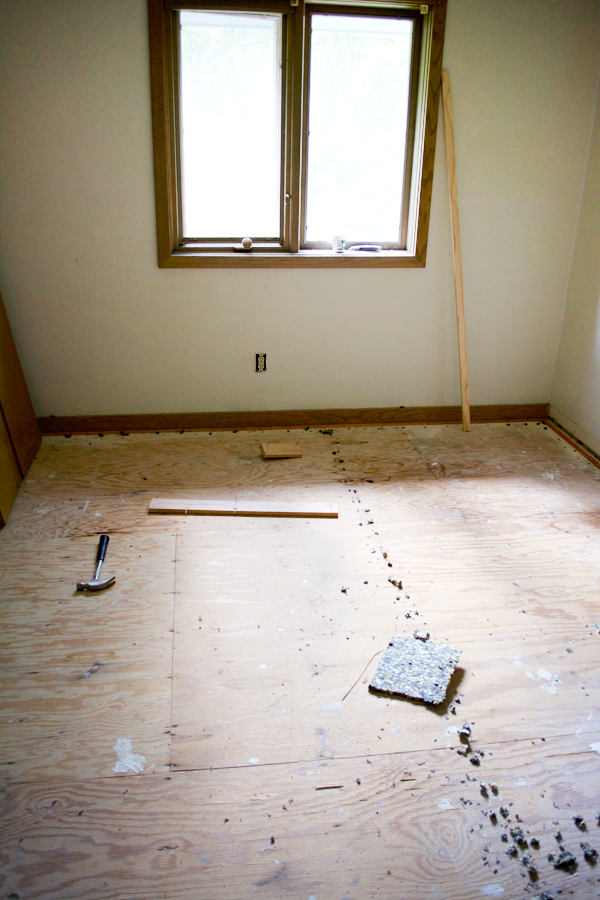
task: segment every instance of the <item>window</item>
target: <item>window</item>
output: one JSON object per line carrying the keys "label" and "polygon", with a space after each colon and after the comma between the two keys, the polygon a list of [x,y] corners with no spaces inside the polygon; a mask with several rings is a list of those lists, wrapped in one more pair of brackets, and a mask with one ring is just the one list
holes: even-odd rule
{"label": "window", "polygon": [[[152,100],[158,251],[160,267],[241,266],[316,267],[425,266],[439,95],[446,0],[423,4],[405,0],[206,0],[149,0]],[[334,238],[344,238],[346,249],[332,246]],[[251,238],[251,247],[241,245],[244,238]]]}

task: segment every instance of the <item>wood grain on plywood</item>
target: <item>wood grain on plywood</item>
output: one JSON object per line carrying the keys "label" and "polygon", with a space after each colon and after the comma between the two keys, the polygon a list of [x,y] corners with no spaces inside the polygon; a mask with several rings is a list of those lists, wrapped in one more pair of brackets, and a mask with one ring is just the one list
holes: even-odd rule
{"label": "wood grain on plywood", "polygon": [[0,559],[4,573],[0,605],[3,624],[0,647],[3,664],[2,711],[5,724],[0,737],[0,771],[9,779],[72,777],[96,777],[109,774],[117,762],[114,747],[118,739],[132,740],[138,753],[160,768],[168,765],[171,694],[175,536],[145,534],[112,536],[103,571],[117,576],[116,584],[101,593],[83,594],[75,590],[76,579],[93,575],[97,538],[6,541],[0,549]]}
{"label": "wood grain on plywood", "polygon": [[[119,773],[119,741],[129,742],[129,750],[141,757],[136,773],[168,771],[171,698],[170,675],[162,660],[142,665],[139,660],[125,663],[106,663],[94,671],[98,658],[92,655],[84,664],[41,668],[13,669],[3,676],[1,713],[4,724],[0,741],[0,775],[10,781],[19,781],[103,777]],[[156,674],[159,667],[165,668],[163,674]]]}
{"label": "wood grain on plywood", "polygon": [[[379,896],[387,900],[424,900],[443,889],[448,900],[473,900],[482,896],[520,897],[528,894],[520,858],[510,858],[500,834],[520,823],[527,837],[537,837],[540,848],[530,848],[545,890],[569,892],[575,882],[578,899],[597,896],[596,870],[583,861],[579,844],[583,839],[597,845],[596,809],[598,804],[597,756],[590,747],[566,737],[496,746],[475,775],[449,750],[374,755],[368,758],[273,766],[250,765],[243,768],[153,776],[15,784],[8,787],[4,805],[5,889],[36,900],[68,900],[91,895],[107,900],[214,897],[242,900],[255,893],[270,897],[293,896]],[[556,851],[556,829],[580,861],[575,881],[552,867],[545,854]],[[573,823],[574,810],[583,816],[589,829],[584,836]],[[498,784],[498,795],[479,790],[481,779]],[[341,783],[342,789],[318,791],[317,786]],[[501,805],[510,812],[507,822],[497,813]],[[490,809],[497,812],[496,824],[489,819]]]}
{"label": "wood grain on plywood", "polygon": [[[589,575],[577,593],[582,601],[579,615],[564,612],[564,596],[539,539],[508,551],[505,535],[481,545],[472,529],[459,531],[463,538],[456,542],[456,520],[436,525],[436,532],[410,524],[411,544],[380,523],[381,533],[367,538],[356,523],[343,517],[337,535],[328,535],[318,523],[273,528],[268,522],[254,525],[251,550],[247,532],[221,522],[208,534],[189,534],[179,539],[174,667],[174,708],[181,727],[173,741],[173,762],[184,767],[241,764],[248,745],[265,761],[314,758],[324,751],[334,756],[398,749],[408,737],[421,748],[440,738],[438,717],[421,705],[377,698],[366,691],[367,672],[348,699],[341,700],[372,657],[396,633],[410,633],[425,626],[435,640],[446,640],[463,652],[450,699],[462,691],[486,732],[486,741],[515,738],[529,715],[517,721],[502,708],[536,709],[536,723],[549,734],[591,715],[589,728],[593,729],[596,635],[586,619],[596,591]],[[583,560],[576,557],[574,542],[559,557],[575,554],[573,567],[579,577]],[[528,566],[527,592],[513,581]],[[403,579],[401,591],[388,578]],[[563,582],[569,584],[569,571],[561,573]]]}
{"label": "wood grain on plywood", "polygon": [[66,665],[85,670],[97,660],[102,664],[154,660],[158,663],[164,655],[167,659],[167,669],[171,661],[175,536],[143,533],[139,535],[112,535],[102,573],[116,575],[116,583],[105,591],[85,594],[76,590],[76,580],[91,578],[94,572],[97,538],[47,539],[43,544],[31,539],[0,547],[0,565],[4,570],[1,605],[3,627],[0,636],[0,647],[4,667],[21,667],[29,656],[36,669]]}
{"label": "wood grain on plywood", "polygon": [[[523,896],[529,879],[519,859],[510,859],[488,812],[504,805],[512,821],[540,839],[538,888],[595,897],[597,872],[583,860],[579,843],[600,840],[594,814],[600,806],[597,716],[597,603],[600,508],[600,473],[554,432],[532,422],[518,425],[476,425],[465,435],[458,424],[305,432],[302,458],[270,464],[259,457],[254,433],[47,438],[23,486],[0,541],[4,676],[2,753],[5,799],[6,892],[50,900],[93,895],[105,900],[214,897],[243,900],[251,895],[378,896],[388,900],[425,900],[441,890],[449,900],[471,900],[486,895]],[[462,651],[447,703],[440,709],[369,693],[368,677],[389,637],[420,627]],[[339,519],[147,516],[148,502],[157,495],[262,502],[324,502],[338,505]],[[74,592],[74,582],[91,570],[100,531],[112,535],[105,567],[118,581],[109,591],[87,597]],[[547,860],[558,827],[579,861],[575,879],[554,870]],[[485,751],[478,768],[460,755],[457,725],[472,723],[471,747]],[[588,833],[580,833],[571,819],[578,812],[586,818]],[[499,796],[482,793],[480,781],[498,783]]]}

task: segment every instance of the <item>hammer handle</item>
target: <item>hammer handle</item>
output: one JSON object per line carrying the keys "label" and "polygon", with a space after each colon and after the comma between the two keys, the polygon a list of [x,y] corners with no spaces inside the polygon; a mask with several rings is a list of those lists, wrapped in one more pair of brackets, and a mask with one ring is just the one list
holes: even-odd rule
{"label": "hammer handle", "polygon": [[109,536],[103,533],[100,537],[98,549],[96,562],[99,563],[104,561],[106,554],[107,548],[109,541]]}

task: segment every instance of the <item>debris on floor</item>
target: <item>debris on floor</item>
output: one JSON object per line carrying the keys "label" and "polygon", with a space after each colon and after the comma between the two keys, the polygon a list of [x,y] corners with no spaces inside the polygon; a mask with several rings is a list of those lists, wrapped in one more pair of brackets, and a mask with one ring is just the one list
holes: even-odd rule
{"label": "debris on floor", "polygon": [[510,833],[512,838],[519,844],[525,844],[526,842],[525,836],[523,831],[521,827],[515,827],[510,829]]}
{"label": "debris on floor", "polygon": [[521,862],[524,867],[531,873],[537,871],[532,855],[527,850],[523,855]]}
{"label": "debris on floor", "polygon": [[439,705],[445,698],[448,684],[462,652],[447,646],[400,635],[391,639],[378,665],[369,685],[371,689],[422,700],[433,705]]}
{"label": "debris on floor", "polygon": [[561,869],[569,869],[573,868],[577,865],[577,861],[574,855],[567,851],[563,851],[553,862],[554,868]]}
{"label": "debris on floor", "polygon": [[587,862],[595,865],[598,859],[598,852],[593,848],[587,842],[583,842],[579,844],[583,852],[584,857]]}

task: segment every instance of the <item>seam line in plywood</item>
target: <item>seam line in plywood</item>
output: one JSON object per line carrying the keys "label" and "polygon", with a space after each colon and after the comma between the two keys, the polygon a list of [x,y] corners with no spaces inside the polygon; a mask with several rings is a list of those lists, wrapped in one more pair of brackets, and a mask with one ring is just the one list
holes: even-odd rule
{"label": "seam line in plywood", "polygon": [[[254,765],[190,767],[167,767],[167,771],[150,773],[141,775],[135,773],[109,776],[85,777],[77,780],[71,776],[44,778],[5,778],[5,785],[13,786],[17,785],[50,783],[54,784],[65,783],[72,784],[74,780],[87,783],[109,782],[113,783],[117,779],[137,780],[141,778],[156,778],[163,779],[167,775],[172,776],[194,772],[218,772],[236,769],[258,769],[270,767],[297,765],[313,766],[322,763],[340,763],[353,760],[378,759],[414,756],[415,751],[407,749],[390,752],[361,754],[323,759],[317,757],[309,759],[294,759]],[[520,744],[528,743],[533,739],[539,739],[538,734],[531,734],[524,737],[487,743],[487,748],[516,747]],[[566,758],[597,753],[590,749],[565,751],[564,753],[552,754],[553,758]],[[575,737],[570,731],[545,737],[547,745],[558,739]],[[445,747],[437,747],[417,751],[421,754],[445,751],[452,754],[456,751]],[[600,734],[599,731],[586,732],[586,739]]]}

